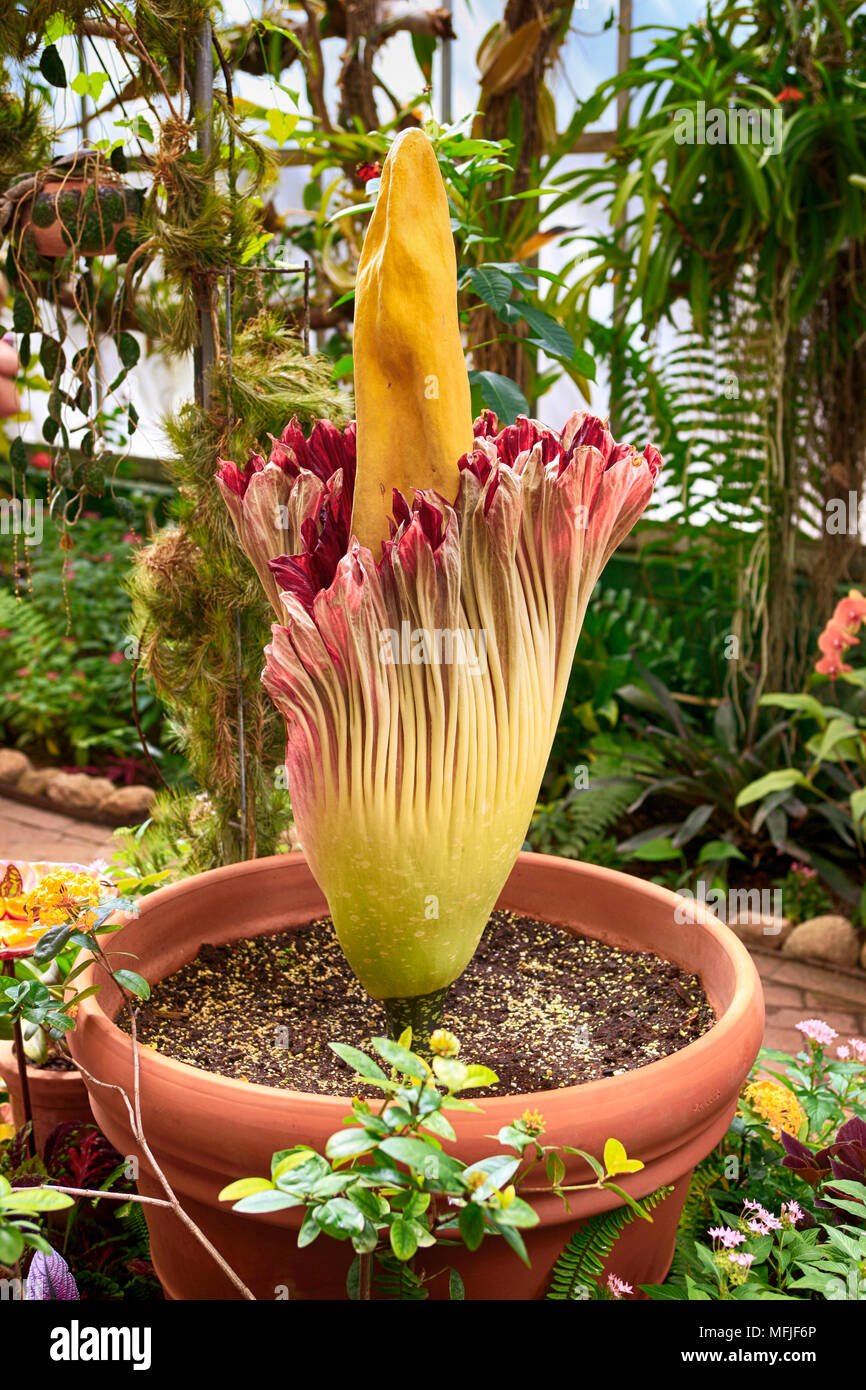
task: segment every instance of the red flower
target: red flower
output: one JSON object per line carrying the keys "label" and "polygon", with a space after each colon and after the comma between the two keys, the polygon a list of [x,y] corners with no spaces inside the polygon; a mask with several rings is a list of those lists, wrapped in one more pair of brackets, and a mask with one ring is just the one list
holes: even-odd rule
{"label": "red flower", "polygon": [[777,96],[777,101],[781,102],[785,102],[789,101],[798,102],[803,100],[805,94],[797,88],[793,86],[786,86]]}
{"label": "red flower", "polygon": [[356,177],[366,186],[367,183],[381,175],[381,165],[379,161],[361,163],[356,168]]}
{"label": "red flower", "polygon": [[49,470],[52,465],[51,455],[44,451],[38,451],[31,454],[29,461],[32,467],[45,470]]}

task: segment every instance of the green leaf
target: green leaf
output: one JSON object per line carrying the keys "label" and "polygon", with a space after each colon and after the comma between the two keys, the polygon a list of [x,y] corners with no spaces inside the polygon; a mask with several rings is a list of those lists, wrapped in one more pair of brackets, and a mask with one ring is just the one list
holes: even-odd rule
{"label": "green leaf", "polygon": [[701,849],[698,858],[698,864],[734,859],[745,861],[747,858],[737,846],[725,840],[715,840],[706,843]]}
{"label": "green leaf", "polygon": [[9,460],[10,466],[15,473],[22,475],[25,473],[29,462],[29,457],[27,449],[23,439],[17,436],[10,444],[9,455]]}
{"label": "green leaf", "polygon": [[128,371],[136,365],[140,357],[140,348],[138,343],[131,333],[123,331],[116,336],[115,341],[119,357],[124,368]]}
{"label": "green leaf", "polygon": [[368,1080],[379,1083],[384,1083],[388,1081],[387,1076],[373,1059],[359,1049],[344,1044],[329,1043],[331,1050],[345,1062],[358,1074]]}
{"label": "green leaf", "polygon": [[60,89],[67,88],[67,78],[64,65],[57,49],[54,43],[49,43],[40,55],[39,66],[40,71],[50,85]]}
{"label": "green leaf", "polygon": [[[99,101],[104,87],[108,80],[108,75],[104,72],[99,71],[88,73],[81,71],[75,77],[70,85],[72,90],[79,96],[88,96],[95,102]],[[56,85],[65,85],[65,83]]]}
{"label": "green leaf", "polygon": [[786,768],[771,772],[751,783],[741,790],[734,802],[737,808],[747,805],[774,791],[786,790],[796,786],[809,788],[810,784],[807,778],[795,768]]}
{"label": "green leaf", "polygon": [[542,310],[533,305],[520,301],[515,301],[514,305],[519,315],[527,321],[532,329],[533,341],[551,356],[570,360],[574,354],[575,346],[570,334],[554,319]]}
{"label": "green leaf", "polygon": [[304,1248],[314,1242],[323,1231],[315,1219],[314,1211],[310,1209],[305,1216],[300,1228],[297,1241],[298,1248]]}
{"label": "green leaf", "polygon": [[278,1151],[272,1155],[271,1166],[271,1180],[275,1182],[290,1172],[306,1164],[311,1160],[319,1157],[314,1151],[305,1146],[301,1146],[290,1150],[284,1150]]}
{"label": "green leaf", "polygon": [[64,949],[68,942],[73,930],[71,925],[62,924],[45,932],[39,939],[33,951],[33,960],[39,963],[45,963],[52,960]]}
{"label": "green leaf", "polygon": [[473,1252],[478,1249],[484,1239],[485,1229],[485,1218],[483,1208],[475,1203],[470,1203],[460,1209],[458,1220],[458,1228],[464,1243],[469,1250]]}
{"label": "green leaf", "polygon": [[345,1197],[336,1197],[315,1209],[313,1214],[316,1222],[323,1231],[335,1239],[344,1240],[355,1234],[359,1234],[365,1227],[365,1217],[354,1203]]}
{"label": "green leaf", "polygon": [[273,1190],[273,1185],[268,1179],[251,1177],[237,1180],[228,1185],[220,1191],[218,1201],[236,1201],[257,1192]]}
{"label": "green leaf", "polygon": [[370,1152],[376,1147],[376,1139],[360,1128],[352,1128],[338,1131],[328,1139],[325,1151],[327,1157],[332,1161],[336,1162],[362,1154]]}
{"label": "green leaf", "polygon": [[55,12],[46,20],[44,31],[45,38],[49,44],[55,43],[58,39],[74,32],[74,26],[71,20],[61,12]]}
{"label": "green leaf", "polygon": [[354,361],[353,354],[345,354],[336,360],[332,368],[332,380],[336,381],[351,375],[354,369]]}
{"label": "green leaf", "polygon": [[266,1190],[262,1189],[238,1200],[233,1210],[249,1214],[263,1214],[295,1207],[301,1205],[301,1198],[276,1189]]}
{"label": "green leaf", "polygon": [[147,981],[137,973],[128,970],[123,969],[113,972],[113,978],[115,982],[141,1000],[147,1000],[150,996],[150,987]]}
{"label": "green leaf", "polygon": [[501,270],[485,265],[471,267],[468,273],[468,279],[474,291],[482,301],[498,312],[510,301],[514,289],[512,281]]}
{"label": "green leaf", "polygon": [[496,1219],[492,1219],[491,1223],[495,1230],[504,1238],[506,1242],[528,1268],[530,1264],[524,1241],[515,1227],[506,1225],[500,1225]]}
{"label": "green leaf", "polygon": [[439,1163],[443,1156],[435,1140],[428,1140],[403,1136],[392,1136],[382,1141],[379,1147],[387,1156],[412,1168],[424,1171],[429,1165],[432,1177],[438,1174]]}
{"label": "green leaf", "polygon": [[627,851],[628,857],[648,862],[659,862],[680,858],[680,853],[670,837],[657,837],[647,841],[640,845]]}
{"label": "green leaf", "polygon": [[471,1175],[484,1174],[486,1179],[474,1192],[475,1200],[484,1200],[490,1197],[495,1189],[502,1190],[520,1166],[521,1159],[507,1154],[497,1154],[485,1159],[479,1160],[465,1168],[462,1174],[464,1181]]}
{"label": "green leaf", "polygon": [[299,113],[287,113],[274,106],[266,111],[266,118],[269,131],[276,143],[282,147],[288,140],[294,131],[299,119]]}
{"label": "green leaf", "polygon": [[866,818],[866,788],[862,788],[850,794],[850,805],[852,817],[856,823]]}
{"label": "green leaf", "polygon": [[529,407],[525,397],[515,382],[509,378],[496,372],[471,370],[468,374],[471,386],[478,388],[483,403],[494,411],[503,425],[514,424],[519,414],[529,415]]}
{"label": "green leaf", "polygon": [[449,1299],[452,1301],[461,1301],[465,1300],[465,1287],[461,1278],[457,1271],[452,1268],[449,1271]]}
{"label": "green leaf", "polygon": [[530,1228],[539,1224],[540,1218],[533,1208],[526,1202],[515,1196],[507,1206],[492,1208],[495,1212],[495,1219],[498,1224],[521,1228]]}
{"label": "green leaf", "polygon": [[20,334],[27,334],[35,329],[35,321],[33,308],[29,299],[23,291],[19,290],[15,292],[13,301],[12,320],[13,332]]}
{"label": "green leaf", "polygon": [[11,1268],[15,1266],[24,1250],[25,1244],[24,1237],[16,1227],[7,1221],[0,1219],[0,1266]]}
{"label": "green leaf", "polygon": [[13,1189],[7,1196],[0,1196],[0,1209],[13,1210],[17,1212],[37,1212],[62,1210],[73,1205],[73,1197],[47,1187],[37,1188]]}
{"label": "green leaf", "polygon": [[429,1069],[426,1063],[418,1056],[405,1047],[387,1038],[371,1038],[372,1046],[388,1063],[400,1072],[418,1080],[422,1080],[429,1075]]}
{"label": "green leaf", "polygon": [[418,1249],[418,1242],[414,1227],[412,1223],[398,1217],[392,1224],[389,1231],[389,1237],[392,1250],[397,1259],[404,1261],[411,1259]]}
{"label": "green leaf", "polygon": [[59,342],[48,334],[43,334],[40,346],[39,360],[46,377],[50,379],[54,378],[59,363],[62,370],[65,365],[65,356]]}
{"label": "green leaf", "polygon": [[827,716],[832,713],[814,697],[806,694],[781,692],[768,694],[761,697],[759,704],[765,707],[775,707],[807,713],[811,714],[822,725],[826,722]]}
{"label": "green leaf", "polygon": [[379,1222],[388,1212],[388,1204],[386,1200],[370,1189],[356,1183],[346,1194],[349,1200],[353,1202],[366,1219],[372,1222]]}

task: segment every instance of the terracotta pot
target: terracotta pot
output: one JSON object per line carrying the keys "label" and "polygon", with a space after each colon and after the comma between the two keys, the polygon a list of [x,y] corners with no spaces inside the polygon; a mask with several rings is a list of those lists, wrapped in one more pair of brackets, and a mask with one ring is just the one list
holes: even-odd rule
{"label": "terracotta pot", "polygon": [[[567,1143],[600,1155],[608,1137],[616,1137],[647,1167],[623,1182],[636,1197],[673,1183],[674,1191],[650,1223],[636,1221],[625,1229],[610,1266],[632,1285],[663,1280],[672,1258],[676,1228],[692,1169],[719,1141],[731,1120],[740,1088],[761,1043],[764,1005],[759,978],[745,947],[712,914],[696,909],[696,924],[677,925],[674,893],[624,874],[552,857],[522,854],[501,896],[500,904],[629,949],[651,950],[700,975],[719,1019],[709,1032],[674,1055],[627,1074],[557,1091],[482,1100],[482,1112],[456,1116],[458,1156],[473,1162],[498,1148],[488,1136],[530,1107],[544,1112],[549,1143]],[[297,1211],[255,1217],[236,1214],[216,1199],[221,1188],[235,1178],[268,1173],[273,1151],[302,1141],[320,1150],[348,1111],[349,1100],[273,1089],[213,1075],[143,1048],[140,1055],[144,1130],[159,1162],[189,1213],[260,1298],[272,1299],[284,1288],[292,1298],[343,1299],[351,1249],[323,1238],[302,1252],[296,1249]],[[144,900],[140,912],[111,943],[138,956],[137,969],[154,983],[194,958],[203,942],[216,944],[302,926],[326,911],[325,900],[301,854],[295,853],[210,871],[159,891]],[[575,1198],[570,1216],[558,1198],[523,1187],[542,1220],[527,1236],[529,1270],[497,1239],[488,1239],[474,1256],[459,1251],[435,1262],[458,1267],[470,1298],[532,1299],[545,1293],[551,1266],[582,1219],[620,1204],[615,1195],[596,1191]],[[169,1298],[226,1299],[236,1296],[226,1278],[169,1213],[148,1212],[154,1264]],[[132,1052],[129,1037],[111,1022],[120,997],[111,983],[82,1003],[71,1043],[74,1055],[96,1078],[131,1088]],[[119,1094],[88,1083],[96,1121],[123,1154],[137,1153]],[[142,1161],[140,1189],[147,1196],[160,1191]],[[587,1175],[577,1164],[571,1171],[580,1180]]]}
{"label": "terracotta pot", "polygon": [[[86,1087],[78,1070],[60,1071],[27,1065],[27,1074],[33,1118],[36,1147],[41,1152],[48,1136],[57,1125],[65,1122],[94,1123]],[[11,1101],[13,1122],[19,1129],[25,1122],[17,1061],[11,1041],[0,1041],[0,1074]]]}
{"label": "terracotta pot", "polygon": [[130,225],[139,210],[140,194],[138,190],[127,189],[118,183],[95,181],[97,203],[89,216],[81,211],[81,200],[88,188],[94,185],[94,177],[68,177],[64,179],[47,179],[39,187],[24,218],[33,238],[35,248],[40,255],[53,259],[65,257],[74,245],[81,256],[114,255],[119,232]]}

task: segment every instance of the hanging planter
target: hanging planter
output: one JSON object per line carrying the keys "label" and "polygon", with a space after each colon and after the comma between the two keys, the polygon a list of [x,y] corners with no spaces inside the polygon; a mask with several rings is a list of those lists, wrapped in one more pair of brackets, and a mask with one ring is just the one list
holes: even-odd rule
{"label": "hanging planter", "polygon": [[0,205],[0,220],[16,258],[29,253],[53,260],[61,259],[71,252],[87,258],[103,255],[115,255],[121,260],[127,260],[136,246],[135,224],[141,212],[143,197],[141,190],[127,187],[109,165],[99,156],[84,150],[71,159],[24,177],[7,190]]}
{"label": "hanging planter", "polygon": [[83,256],[117,255],[120,260],[127,260],[136,244],[133,225],[141,206],[140,190],[127,188],[118,180],[72,176],[65,178],[49,176],[40,184],[20,218],[20,226],[28,231],[38,254],[47,258],[60,259],[72,250]]}

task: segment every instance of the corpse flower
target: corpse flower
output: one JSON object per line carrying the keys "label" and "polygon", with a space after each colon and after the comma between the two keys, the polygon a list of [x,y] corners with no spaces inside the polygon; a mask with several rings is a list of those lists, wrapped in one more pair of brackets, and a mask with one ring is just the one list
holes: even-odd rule
{"label": "corpse flower", "polygon": [[410,1024],[423,1038],[438,1023],[445,990],[466,967],[523,843],[552,743],[589,595],[610,555],[647,506],[661,463],[657,450],[615,444],[604,421],[576,412],[559,433],[525,417],[502,429],[489,411],[473,424],[456,308],[456,267],[444,188],[428,137],[415,129],[398,137],[390,150],[359,268],[355,336],[357,430],[318,423],[307,438],[294,420],[274,444],[269,460],[254,455],[244,469],[222,462],[218,480],[239,536],[277,613],[262,680],[287,721],[287,777],[301,843],[328,902],[343,952],[368,993],[385,1002],[392,1030]]}

